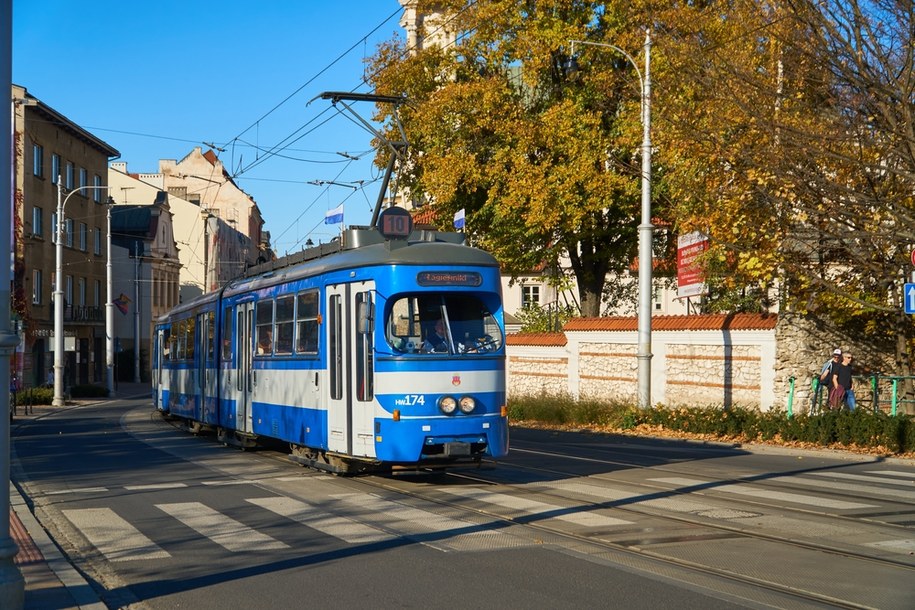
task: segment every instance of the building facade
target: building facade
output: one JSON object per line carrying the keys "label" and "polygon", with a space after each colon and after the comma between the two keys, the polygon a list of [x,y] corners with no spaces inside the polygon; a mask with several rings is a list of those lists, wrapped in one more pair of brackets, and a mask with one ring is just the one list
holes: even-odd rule
{"label": "building facade", "polygon": [[[196,204],[203,210],[233,227],[238,233],[247,237],[247,241],[242,247],[246,249],[244,255],[249,267],[272,259],[273,255],[270,249],[269,237],[263,230],[264,222],[259,207],[252,197],[237,186],[213,150],[203,152],[200,147],[196,147],[180,161],[172,160],[159,160],[159,174],[138,174],[139,179],[157,185],[168,193]],[[211,276],[207,291],[218,287]]]}
{"label": "building facade", "polygon": [[249,237],[236,229],[236,223],[231,223],[200,204],[200,199],[188,200],[173,192],[165,191],[165,182],[161,174],[141,174],[129,173],[125,162],[111,163],[108,176],[112,189],[112,196],[118,204],[164,206],[170,215],[169,229],[176,245],[180,269],[177,277],[178,287],[177,300],[165,298],[164,288],[159,289],[163,302],[168,302],[163,312],[176,304],[188,301],[204,293],[218,288],[243,273],[250,264],[248,255],[257,249]]}
{"label": "building facade", "polygon": [[[14,271],[13,275],[12,318],[22,340],[11,362],[18,383],[25,388],[47,383],[54,359],[54,296],[56,280],[56,230],[60,221],[63,233],[63,247],[61,285],[64,301],[64,385],[104,382],[105,364],[106,243],[108,190],[107,185],[107,164],[110,159],[119,155],[118,151],[29,93],[25,87],[12,85],[12,100],[14,143],[13,159],[14,201],[12,235]],[[58,218],[59,203],[65,203],[62,218]]]}
{"label": "building facade", "polygon": [[113,205],[112,210],[112,253],[117,248],[123,253],[115,259],[113,266],[113,297],[117,310],[114,314],[114,338],[116,352],[123,354],[118,359],[117,378],[124,380],[147,381],[150,368],[151,339],[156,318],[178,304],[178,290],[180,266],[167,197],[161,196],[150,205]]}

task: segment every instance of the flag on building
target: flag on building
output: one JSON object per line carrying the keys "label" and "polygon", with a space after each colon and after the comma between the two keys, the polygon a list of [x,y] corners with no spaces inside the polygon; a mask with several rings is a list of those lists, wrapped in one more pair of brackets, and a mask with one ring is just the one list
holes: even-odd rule
{"label": "flag on building", "polygon": [[344,209],[343,204],[341,204],[333,209],[326,212],[324,220],[325,224],[338,224],[343,222]]}
{"label": "flag on building", "polygon": [[463,229],[465,225],[465,212],[464,207],[455,213],[454,218],[454,227],[457,229]]}
{"label": "flag on building", "polygon": [[113,303],[123,315],[126,315],[128,311],[128,305],[132,300],[123,293],[121,293],[119,297],[113,301]]}

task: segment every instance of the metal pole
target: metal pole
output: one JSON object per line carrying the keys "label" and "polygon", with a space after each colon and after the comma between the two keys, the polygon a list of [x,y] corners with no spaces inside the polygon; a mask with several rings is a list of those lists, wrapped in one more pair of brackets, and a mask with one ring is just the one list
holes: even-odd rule
{"label": "metal pole", "polygon": [[651,171],[652,167],[650,130],[651,118],[650,103],[651,99],[650,62],[651,39],[650,30],[646,29],[644,48],[645,60],[644,75],[640,72],[637,62],[623,49],[613,44],[571,40],[571,52],[574,56],[576,43],[580,44],[610,48],[625,56],[635,69],[641,83],[641,119],[643,130],[641,181],[641,219],[638,229],[638,241],[639,261],[638,278],[637,339],[638,343],[637,360],[637,394],[639,408],[648,409],[651,404],[651,323],[653,254],[652,253],[653,227],[651,220]]}
{"label": "metal pole", "polygon": [[113,398],[114,394],[114,336],[113,338],[114,327],[113,281],[111,225],[111,212],[112,202],[109,200],[107,212],[107,253],[106,270],[107,300],[105,309],[106,317],[106,385],[108,396]]}
{"label": "metal pole", "polygon": [[[19,548],[10,535],[10,461],[11,449],[9,411],[9,392],[0,392],[0,412],[4,413],[0,419],[0,609],[20,610],[24,604],[24,579],[14,561]],[[0,129],[4,140],[0,147],[0,187],[4,193],[0,210],[0,252],[13,251],[11,229],[14,225],[13,168],[12,150],[14,125],[11,112],[1,112],[3,125]],[[10,265],[12,258],[8,258],[0,266],[0,322],[0,383],[9,387],[10,357],[18,343],[18,336],[9,330],[11,272]],[[0,89],[7,93],[12,89],[12,0],[0,0],[0,78]]]}
{"label": "metal pole", "polygon": [[58,196],[56,238],[56,272],[54,298],[54,343],[55,347],[54,364],[54,396],[52,406],[65,406],[65,401],[63,396],[64,354],[63,307],[62,268],[63,246],[62,241],[65,205],[72,195],[83,190],[108,190],[109,186],[81,186],[69,192],[65,198],[62,194],[63,189],[61,177],[58,173],[57,182]]}
{"label": "metal pole", "polygon": [[62,238],[63,214],[65,203],[62,192],[63,187],[60,173],[57,177],[57,224],[55,228],[56,252],[54,303],[54,343],[55,347],[54,360],[54,396],[51,405],[58,407],[65,405],[63,394],[63,382],[64,366],[63,362],[64,352],[63,321],[62,261],[63,254],[62,245]]}
{"label": "metal pole", "polygon": [[651,174],[650,103],[651,99],[650,62],[651,39],[650,30],[646,30],[644,49],[645,57],[645,72],[642,84],[642,106],[643,122],[641,223],[639,227],[639,278],[638,285],[639,295],[638,318],[638,403],[640,408],[646,409],[651,406],[651,321],[652,289],[652,249],[653,227],[651,223]]}
{"label": "metal pole", "polygon": [[139,256],[139,244],[135,241],[135,294],[134,351],[135,360],[134,373],[134,383],[141,383],[140,370],[140,284],[139,265],[140,261]]}

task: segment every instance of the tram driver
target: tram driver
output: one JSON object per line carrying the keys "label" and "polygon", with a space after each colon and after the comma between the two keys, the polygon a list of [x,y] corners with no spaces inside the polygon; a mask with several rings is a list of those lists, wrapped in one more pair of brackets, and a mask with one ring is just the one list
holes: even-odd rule
{"label": "tram driver", "polygon": [[448,342],[445,330],[444,321],[440,318],[435,322],[434,331],[428,334],[423,344],[423,352],[432,353],[444,353],[449,351]]}

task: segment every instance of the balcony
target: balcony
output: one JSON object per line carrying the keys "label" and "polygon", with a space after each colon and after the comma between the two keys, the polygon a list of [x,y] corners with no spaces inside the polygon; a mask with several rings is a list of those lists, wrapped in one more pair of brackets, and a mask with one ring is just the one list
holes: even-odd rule
{"label": "balcony", "polygon": [[[74,306],[66,305],[64,308],[64,321],[70,323],[95,323],[104,324],[105,320],[105,306]],[[53,303],[39,305],[31,304],[31,315],[32,319],[49,323],[53,321]]]}

